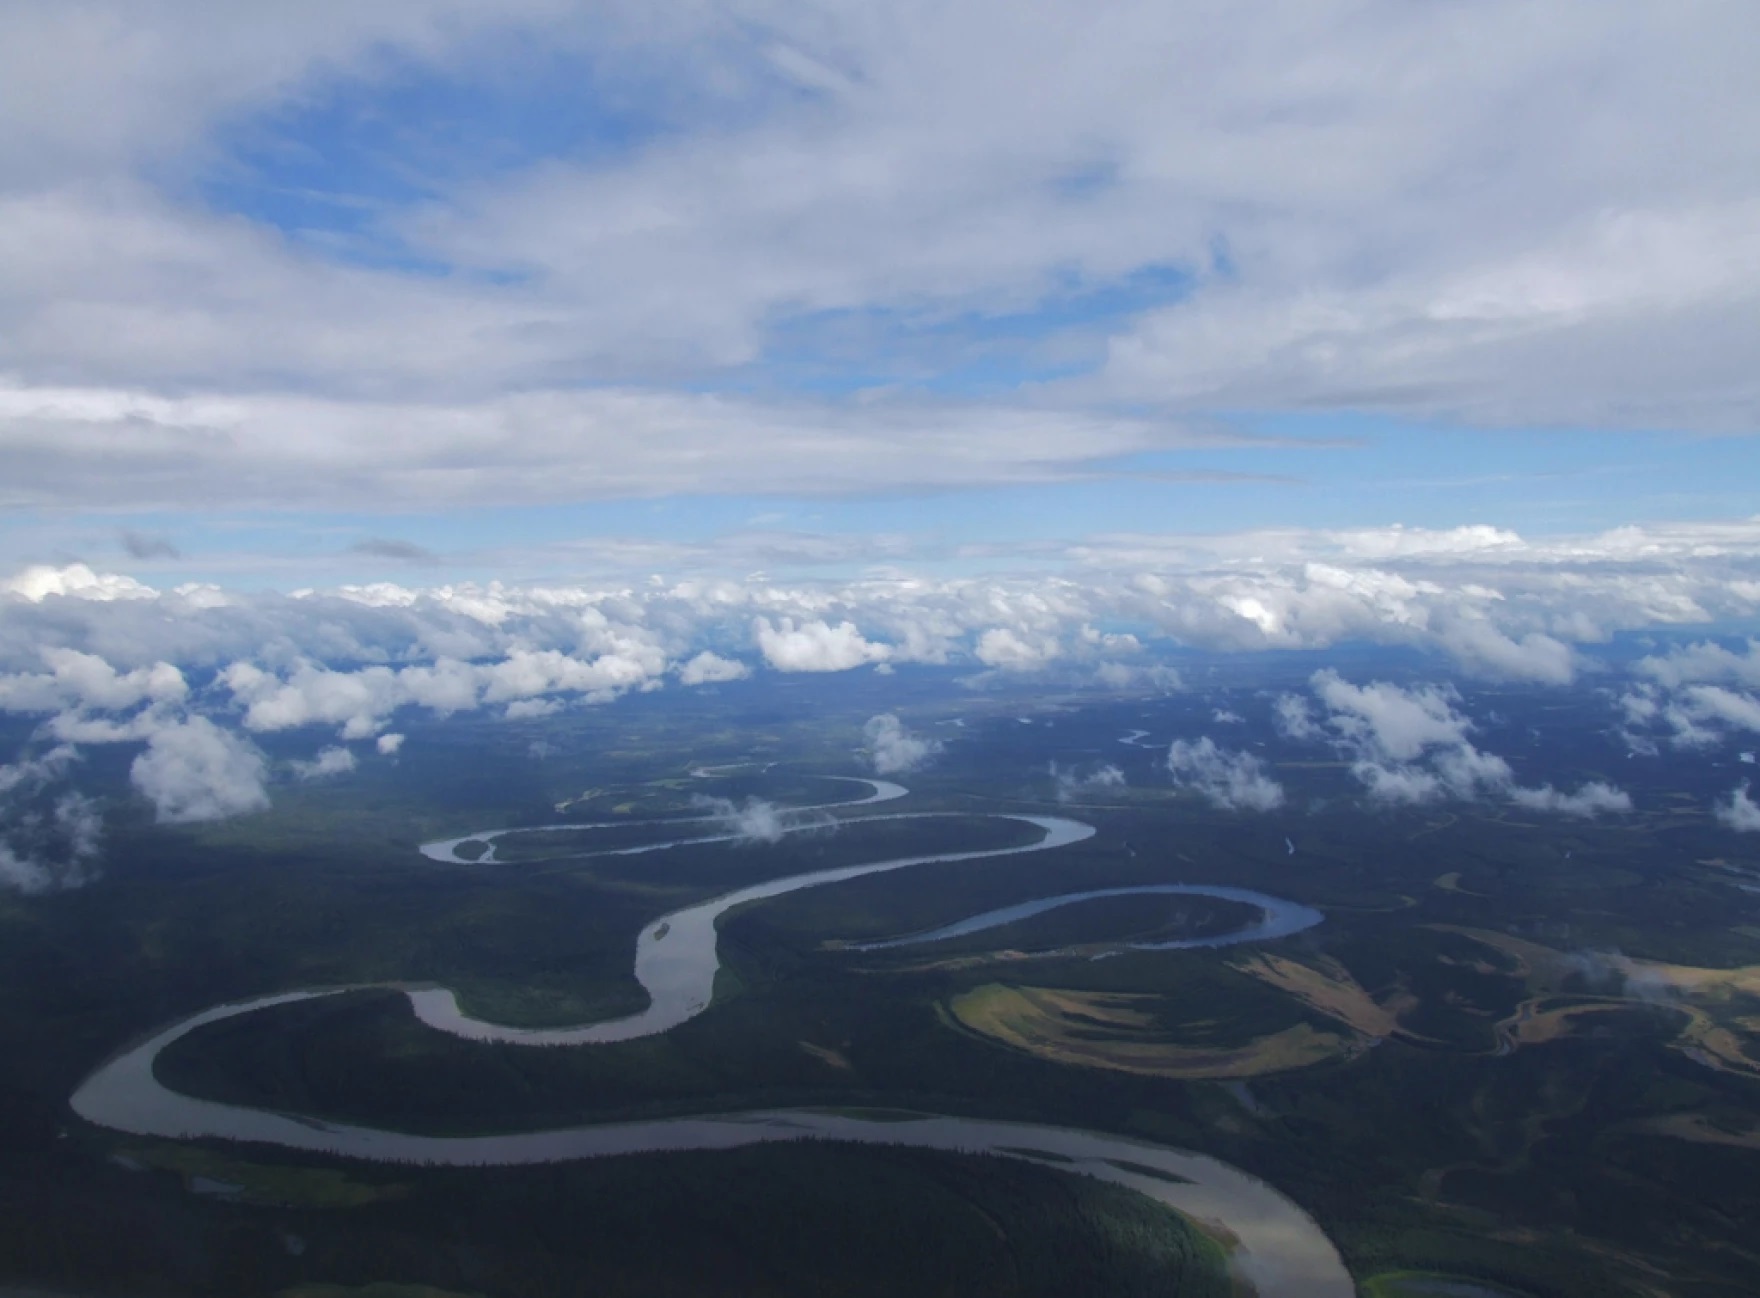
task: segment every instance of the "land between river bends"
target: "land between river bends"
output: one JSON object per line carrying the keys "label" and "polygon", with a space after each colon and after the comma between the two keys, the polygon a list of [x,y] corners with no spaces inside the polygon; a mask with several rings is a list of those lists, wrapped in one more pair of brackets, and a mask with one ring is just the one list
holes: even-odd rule
{"label": "land between river bends", "polygon": [[[766,1110],[464,1137],[431,1136],[339,1123],[206,1100],[172,1091],[159,1082],[153,1066],[160,1052],[198,1028],[280,1005],[362,989],[349,986],[286,992],[210,1008],[163,1029],[114,1057],[91,1074],[70,1099],[74,1111],[90,1123],[129,1134],[170,1139],[225,1139],[379,1162],[473,1166],[508,1166],[663,1152],[723,1150],[762,1143],[811,1139],[1002,1155],[1121,1184],[1202,1223],[1213,1236],[1228,1242],[1233,1269],[1262,1298],[1351,1298],[1356,1288],[1333,1243],[1303,1210],[1268,1184],[1210,1157],[1095,1131],[935,1115],[912,1115],[886,1121],[825,1110]],[[718,963],[716,920],[730,908],[784,893],[912,866],[1054,849],[1092,836],[1092,826],[1065,818],[1013,815],[1045,831],[1040,841],[1009,848],[915,856],[821,871],[760,883],[673,913],[645,927],[638,940],[634,974],[652,998],[648,1009],[622,1019],[568,1028],[518,1029],[466,1017],[449,989],[401,987],[424,1023],[470,1039],[520,1045],[581,1046],[661,1034],[708,1008]],[[876,796],[862,801],[891,800],[905,790],[873,783]],[[450,856],[449,842],[424,848],[431,860]]]}

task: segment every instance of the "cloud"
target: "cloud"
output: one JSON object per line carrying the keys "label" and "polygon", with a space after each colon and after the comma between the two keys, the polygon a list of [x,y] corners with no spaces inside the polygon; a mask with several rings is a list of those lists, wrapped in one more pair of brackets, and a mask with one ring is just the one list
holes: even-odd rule
{"label": "cloud", "polygon": [[1376,760],[1409,761],[1433,746],[1459,747],[1472,723],[1454,710],[1452,694],[1440,687],[1420,687],[1409,690],[1383,681],[1360,687],[1347,682],[1328,668],[1316,673],[1311,682],[1322,703],[1330,710],[1329,722],[1335,731]]}
{"label": "cloud", "polygon": [[1054,639],[1031,640],[1006,627],[992,627],[982,632],[975,645],[974,654],[978,661],[989,667],[1013,671],[1032,671],[1043,667],[1059,655],[1059,648]]}
{"label": "cloud", "polygon": [[355,542],[348,547],[349,553],[368,557],[389,559],[401,562],[422,565],[433,565],[439,561],[439,556],[433,551],[410,542],[390,538],[370,537]]}
{"label": "cloud", "polygon": [[1700,642],[1674,649],[1667,654],[1647,656],[1636,663],[1636,672],[1652,678],[1664,686],[1674,688],[1694,683],[1721,682],[1760,688],[1760,641],[1748,640],[1741,654],[1713,642]]}
{"label": "cloud", "polygon": [[27,815],[0,829],[0,885],[29,895],[78,887],[93,879],[102,841],[102,819],[94,802],[75,791],[58,797],[47,815]]}
{"label": "cloud", "polygon": [[[608,383],[587,389],[525,388],[442,403],[424,400],[418,391],[397,402],[250,392],[145,399],[131,390],[0,385],[0,453],[10,453],[20,468],[0,489],[0,504],[26,510],[97,504],[137,510],[199,510],[225,498],[234,509],[370,510],[542,505],[656,495],[788,493],[813,495],[1089,480],[1094,458],[1246,442],[1245,437],[1211,430],[1187,432],[1180,423],[1081,410],[1038,409],[1016,402],[985,407],[764,401],[741,395],[694,394]],[[449,330],[446,349],[467,348],[472,325],[456,302],[429,324]],[[386,353],[388,337],[372,337],[365,318],[358,322],[360,351]],[[519,329],[523,312],[484,308],[506,328]],[[410,326],[395,318],[381,325],[390,331]],[[479,320],[478,337],[498,327]]]}
{"label": "cloud", "polygon": [[1575,793],[1567,794],[1555,790],[1550,784],[1535,788],[1513,788],[1510,792],[1511,800],[1522,806],[1588,819],[1603,814],[1622,814],[1632,811],[1632,801],[1628,793],[1602,781],[1592,781],[1581,786]]}
{"label": "cloud", "polygon": [[834,830],[837,822],[826,812],[786,808],[758,798],[748,798],[742,803],[704,795],[695,795],[691,803],[719,821],[719,829],[742,843],[775,843],[787,834],[805,829]]}
{"label": "cloud", "polygon": [[[34,398],[9,412],[10,490],[59,505],[92,500],[365,501],[627,494],[785,481],[821,489],[1040,476],[1183,439],[1183,423],[1209,411],[1373,408],[1476,424],[1749,428],[1754,389],[1742,341],[1756,321],[1755,179],[1745,160],[1757,113],[1742,58],[1755,33],[1745,6],[1706,6],[1685,23],[1644,5],[1580,5],[1538,24],[1526,6],[1350,5],[1126,6],[1098,24],[1074,0],[1048,0],[1025,25],[993,0],[965,0],[883,24],[854,6],[773,7],[755,24],[708,5],[637,19],[629,7],[415,0],[352,12],[190,4],[12,7],[0,32],[0,83],[22,88],[7,104],[0,230],[34,256],[7,269],[10,364]],[[410,152],[382,160],[394,174],[447,139],[455,168],[404,206],[369,166],[338,204],[376,197],[369,227],[283,234],[248,203],[218,213],[171,178],[212,166],[246,189],[287,177],[227,147],[242,136],[273,156],[313,145],[289,126],[340,101],[384,112]],[[477,113],[478,150],[456,148],[444,123],[396,119],[391,91],[425,75],[462,94],[492,94],[508,49],[548,49],[642,122],[616,150],[534,155],[494,127],[527,114]],[[971,401],[770,403],[717,396],[769,360],[818,374],[841,349],[891,377],[946,377],[1000,345],[981,322],[1027,318],[1052,336],[1040,350],[1091,372],[974,413]],[[1124,288],[1136,299],[1096,324],[1084,307]],[[799,358],[803,322],[830,345]],[[1131,401],[1156,418],[1110,416]]]}
{"label": "cloud", "polygon": [[1727,801],[1718,804],[1715,808],[1716,819],[1727,827],[1738,832],[1760,832],[1760,807],[1749,794],[1749,783],[1745,781],[1732,791]]}
{"label": "cloud", "polygon": [[704,650],[693,657],[679,668],[678,677],[681,684],[688,687],[697,685],[728,682],[745,678],[751,673],[743,663],[722,657],[710,651]]}
{"label": "cloud", "polygon": [[[1416,766],[1388,766],[1370,761],[1360,761],[1352,764],[1352,773],[1366,789],[1371,800],[1391,805],[1424,803],[1438,799],[1450,792],[1439,775]],[[1469,798],[1477,790],[1470,788],[1464,791]]]}
{"label": "cloud", "polygon": [[889,646],[867,642],[852,622],[842,621],[834,626],[821,619],[803,621],[797,624],[793,618],[783,617],[773,626],[768,618],[756,618],[753,629],[757,643],[766,661],[775,669],[787,672],[833,672],[887,659],[891,653]]}
{"label": "cloud", "polygon": [[99,601],[154,598],[157,592],[130,577],[117,574],[98,574],[84,564],[76,563],[60,567],[36,565],[26,568],[0,585],[0,590],[36,604],[56,596]]}
{"label": "cloud", "polygon": [[[292,592],[189,584],[164,591],[77,565],[26,570],[0,587],[0,709],[44,719],[44,737],[79,743],[140,742],[194,714],[255,734],[324,726],[349,743],[379,736],[413,708],[441,716],[480,708],[519,718],[730,672],[743,665],[710,649],[751,640],[772,669],[835,671],[907,662],[1026,669],[1069,685],[1151,690],[1177,680],[1163,658],[1183,648],[1271,654],[1363,642],[1432,651],[1437,671],[1467,651],[1448,629],[1478,617],[1519,649],[1537,635],[1571,645],[1572,661],[1593,662],[1597,642],[1626,628],[1749,618],[1760,612],[1760,522],[1654,527],[1535,542],[1503,529],[1307,531],[1190,537],[1109,536],[1063,552],[1075,575],[1027,571],[937,578],[890,572],[834,580],[700,575],[546,583],[363,584]],[[1281,734],[1338,745],[1374,798],[1511,797],[1522,787],[1500,757],[1480,751],[1456,693],[1439,684],[1410,688],[1320,674],[1310,694],[1280,695],[1271,706]],[[1655,655],[1620,692],[1634,743],[1717,743],[1753,722],[1752,643]]]}
{"label": "cloud", "polygon": [[[1732,346],[1715,331],[1751,319],[1756,285],[1753,193],[1726,202],[1663,186],[1646,200],[1597,211],[1579,210],[1548,231],[1492,250],[1461,230],[1449,262],[1353,285],[1341,279],[1302,298],[1261,288],[1219,285],[1190,302],[1152,313],[1110,349],[1112,391],[1177,392],[1188,401],[1226,404],[1255,392],[1262,403],[1386,409],[1490,426],[1642,427],[1648,413],[1709,430],[1735,430],[1746,389],[1731,367]],[[1711,389],[1695,396],[1689,389],[1693,373],[1718,375]],[[1744,270],[1720,280],[1714,267],[1729,257]]]}
{"label": "cloud", "polygon": [[[1354,686],[1330,670],[1321,670],[1310,681],[1326,712],[1323,724],[1337,746],[1351,759],[1351,771],[1373,801],[1394,805],[1414,805],[1450,798],[1465,800],[1500,797],[1527,808],[1582,818],[1631,811],[1630,796],[1604,781],[1591,781],[1573,792],[1562,792],[1549,785],[1522,787],[1506,759],[1478,748],[1468,737],[1475,725],[1456,708],[1458,693],[1440,686],[1403,687],[1386,681]],[[1310,724],[1306,734],[1317,733],[1321,727]]]}
{"label": "cloud", "polygon": [[187,682],[177,667],[163,661],[122,674],[99,656],[65,648],[41,649],[41,657],[50,668],[49,673],[0,676],[0,710],[18,712],[54,712],[69,708],[123,711],[141,704],[161,705],[181,702],[188,694]]}
{"label": "cloud", "polygon": [[627,690],[654,684],[665,668],[665,655],[647,641],[632,637],[626,640],[612,635],[605,651],[589,659],[553,649],[539,650],[516,649],[500,662],[478,669],[484,679],[483,700],[490,703],[562,693],[583,695],[588,702],[609,701]]}
{"label": "cloud", "polygon": [[160,823],[178,824],[215,820],[267,809],[271,802],[264,786],[266,764],[261,754],[246,740],[199,716],[157,730],[130,768],[131,783],[152,802]]}
{"label": "cloud", "polygon": [[1212,720],[1214,724],[1223,725],[1237,725],[1244,724],[1244,718],[1238,714],[1226,708],[1215,708],[1212,714]]}
{"label": "cloud", "polygon": [[406,735],[399,733],[385,733],[379,735],[375,742],[376,751],[383,756],[395,756],[401,749],[405,741]]}
{"label": "cloud", "polygon": [[645,638],[609,631],[591,638],[607,650],[595,657],[577,657],[556,649],[514,648],[498,660],[477,664],[441,656],[429,664],[400,667],[374,666],[343,672],[303,662],[283,677],[245,661],[232,662],[219,675],[219,681],[244,708],[243,725],[252,731],[267,732],[318,724],[338,726],[343,739],[362,739],[376,734],[401,707],[420,706],[442,716],[500,703],[511,717],[544,715],[561,705],[551,695],[575,695],[590,703],[606,703],[628,690],[653,687],[666,666],[665,654]]}
{"label": "cloud", "polygon": [[1760,642],[1749,640],[1740,654],[1714,642],[1702,642],[1641,659],[1635,666],[1635,674],[1649,679],[1637,682],[1620,697],[1627,744],[1635,751],[1654,751],[1663,742],[1678,748],[1705,748],[1722,742],[1734,731],[1760,731],[1760,694],[1746,691],[1760,689]]}
{"label": "cloud", "polygon": [[[220,674],[219,680],[245,708],[243,723],[251,731],[268,732],[314,724],[340,725],[344,738],[362,739],[375,733],[383,719],[409,699],[403,673],[386,668],[369,668],[354,672],[328,670],[302,664],[286,681],[247,662],[234,662]],[[474,707],[478,700],[474,672],[459,687],[465,692],[449,696],[465,707]],[[433,671],[448,678],[457,675],[444,660]]]}
{"label": "cloud", "polygon": [[1225,810],[1270,811],[1282,806],[1285,800],[1283,787],[1265,772],[1264,762],[1251,753],[1221,749],[1207,736],[1196,741],[1176,740],[1169,749],[1166,765],[1177,787],[1192,789],[1214,805]]}
{"label": "cloud", "polygon": [[1692,722],[1711,721],[1732,729],[1760,731],[1760,699],[1719,686],[1696,685],[1685,688],[1678,697],[1678,705]]}
{"label": "cloud", "polygon": [[1569,684],[1575,676],[1575,656],[1569,646],[1549,635],[1531,631],[1517,640],[1501,632],[1487,620],[1473,618],[1453,622],[1440,631],[1438,638],[1441,647],[1468,671],[1495,679],[1532,681],[1549,684]]}
{"label": "cloud", "polygon": [[174,560],[182,557],[181,550],[168,538],[124,528],[119,535],[120,542],[125,552],[132,558],[139,560],[170,559]]}
{"label": "cloud", "polygon": [[912,734],[894,714],[881,714],[870,718],[863,727],[870,761],[878,775],[902,774],[921,769],[941,753],[943,746],[940,741]]}
{"label": "cloud", "polygon": [[1094,683],[1105,689],[1115,690],[1150,689],[1163,693],[1181,690],[1185,684],[1177,669],[1162,663],[1133,663],[1101,662],[1094,669]]}
{"label": "cloud", "polygon": [[1106,763],[1085,772],[1074,769],[1060,768],[1054,760],[1049,767],[1055,786],[1055,796],[1058,802],[1068,802],[1086,793],[1126,787],[1127,781],[1123,772],[1118,766]]}
{"label": "cloud", "polygon": [[312,760],[295,760],[290,765],[296,777],[304,782],[350,773],[357,769],[358,763],[353,751],[340,746],[332,746],[321,750]]}
{"label": "cloud", "polygon": [[60,744],[37,757],[20,759],[17,763],[0,765],[0,796],[8,795],[18,790],[37,788],[63,776],[67,770],[79,757],[78,751],[72,745]]}
{"label": "cloud", "polygon": [[[1760,522],[1639,529],[1541,542],[1509,536],[1490,546],[1416,544],[1409,529],[1241,534],[1198,538],[1118,536],[1058,548],[1056,561],[1076,569],[933,578],[904,571],[841,581],[709,575],[748,556],[706,546],[632,550],[597,579],[564,585],[448,583],[425,587],[381,583],[283,594],[188,585],[164,592],[87,569],[32,570],[13,579],[0,632],[0,671],[40,669],[44,644],[95,653],[124,670],[164,660],[185,669],[244,660],[285,677],[296,664],[432,668],[441,660],[475,665],[522,650],[633,664],[644,688],[703,651],[749,638],[769,645],[764,661],[848,668],[881,662],[958,662],[1084,677],[1115,689],[1158,684],[1168,647],[1268,653],[1366,643],[1427,650],[1478,674],[1557,682],[1565,660],[1536,637],[1571,646],[1571,663],[1619,631],[1760,616]],[[1452,628],[1487,621],[1507,644],[1537,649],[1535,661],[1489,654],[1485,644]],[[700,574],[634,581],[626,565],[680,559],[709,566]],[[1366,565],[1361,556],[1390,550],[1406,556]]]}
{"label": "cloud", "polygon": [[96,803],[79,791],[56,790],[80,755],[72,746],[60,744],[35,757],[23,757],[11,764],[0,765],[0,886],[30,895],[79,887],[95,877],[103,838],[103,821]]}

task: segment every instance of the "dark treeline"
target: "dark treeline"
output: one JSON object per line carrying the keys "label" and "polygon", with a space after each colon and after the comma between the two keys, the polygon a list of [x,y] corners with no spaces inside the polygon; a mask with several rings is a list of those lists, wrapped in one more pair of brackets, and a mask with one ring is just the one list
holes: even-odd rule
{"label": "dark treeline", "polygon": [[1005,1158],[817,1144],[702,1154],[655,1155],[523,1169],[370,1169],[350,1174],[379,1183],[383,1198],[350,1208],[218,1201],[188,1193],[167,1173],[91,1166],[33,1197],[11,1176],[0,1181],[0,1267],[19,1280],[81,1292],[141,1295],[272,1295],[305,1283],[359,1287],[386,1282],[492,1295],[666,1298],[671,1295],[830,1296],[959,1295],[963,1298],[1150,1298],[1224,1298],[1232,1292],[1222,1251],[1174,1214],[1129,1190]]}

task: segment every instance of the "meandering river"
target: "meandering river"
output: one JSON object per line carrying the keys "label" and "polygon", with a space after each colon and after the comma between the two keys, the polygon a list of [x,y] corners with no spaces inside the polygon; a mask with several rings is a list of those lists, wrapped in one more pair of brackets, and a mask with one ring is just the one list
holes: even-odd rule
{"label": "meandering river", "polygon": [[[1022,822],[1044,831],[1037,842],[1000,848],[920,855],[828,869],[766,881],[673,912],[644,928],[637,940],[633,974],[651,999],[646,1009],[623,1018],[574,1027],[536,1029],[513,1027],[477,1019],[465,1014],[452,991],[442,988],[409,990],[407,994],[418,1017],[431,1027],[473,1040],[523,1045],[569,1046],[624,1041],[662,1033],[706,1010],[712,997],[715,976],[720,968],[717,921],[735,907],[805,889],[921,865],[967,861],[1054,849],[1091,837],[1096,830],[1082,822],[1058,817],[994,814],[994,818]],[[842,824],[962,816],[966,813],[896,813],[891,815],[845,819]],[[717,835],[649,845],[646,850],[717,841],[734,835]]]}
{"label": "meandering river", "polygon": [[874,951],[964,937],[1070,905],[1103,898],[1142,895],[1171,895],[1200,896],[1240,902],[1259,908],[1261,919],[1220,934],[1155,942],[1124,943],[1126,949],[1154,951],[1217,948],[1246,942],[1287,936],[1317,925],[1325,918],[1319,910],[1259,892],[1223,886],[1172,884],[1156,884],[1081,891],[1028,901],[984,912],[930,931],[881,941],[849,944],[847,950]]}
{"label": "meandering river", "polygon": [[[153,1068],[160,1051],[199,1027],[277,1006],[358,989],[344,987],[290,992],[213,1007],[166,1028],[99,1067],[73,1094],[71,1107],[87,1121],[127,1133],[173,1139],[221,1138],[370,1160],[476,1166],[536,1163],[651,1152],[723,1149],[758,1143],[810,1138],[1001,1154],[1119,1183],[1223,1230],[1239,1241],[1233,1263],[1264,1298],[1352,1298],[1355,1286],[1329,1239],[1299,1207],[1262,1181],[1208,1157],[1099,1132],[933,1115],[886,1120],[821,1110],[761,1111],[469,1137],[427,1136],[314,1119],[195,1098],[167,1089]],[[520,1029],[469,1018],[445,988],[407,991],[418,1017],[433,1027],[478,1041],[549,1046],[601,1044],[660,1034],[702,1012],[709,1004],[719,963],[716,920],[733,907],[811,887],[917,866],[1055,849],[1091,837],[1094,827],[1066,818],[991,813],[1044,831],[1035,842],[998,849],[918,855],[769,880],[675,912],[646,927],[636,943],[635,976],[652,998],[647,1010],[621,1019],[569,1028]],[[1139,891],[1127,889],[1073,894],[991,912],[910,940],[925,941],[988,927],[1088,897]],[[1236,890],[1169,885],[1163,889],[1275,903],[1284,918],[1309,908]],[[457,845],[521,831],[490,831],[423,847],[430,859],[458,862]],[[1196,939],[1210,945],[1275,936],[1272,908],[1263,906],[1267,921],[1218,939]],[[873,792],[852,807],[902,797],[907,791],[895,784],[866,780]],[[670,843],[717,841],[735,835],[713,835]]]}

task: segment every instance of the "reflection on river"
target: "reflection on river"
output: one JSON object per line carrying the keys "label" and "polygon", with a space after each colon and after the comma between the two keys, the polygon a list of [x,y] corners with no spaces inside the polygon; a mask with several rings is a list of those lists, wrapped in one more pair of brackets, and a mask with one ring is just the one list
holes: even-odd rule
{"label": "reflection on river", "polygon": [[[292,992],[211,1008],[161,1031],[97,1069],[74,1094],[71,1107],[89,1122],[127,1133],[173,1139],[221,1138],[370,1160],[477,1166],[538,1163],[649,1152],[726,1149],[755,1143],[809,1138],[1001,1154],[1119,1183],[1202,1221],[1213,1222],[1239,1241],[1233,1262],[1264,1298],[1351,1298],[1355,1286],[1328,1238],[1300,1208],[1263,1182],[1205,1156],[1097,1132],[963,1118],[912,1115],[891,1121],[818,1110],[735,1113],[472,1137],[429,1136],[331,1122],[194,1098],[169,1090],[158,1081],[153,1064],[162,1050],[199,1027],[281,1005],[358,989],[346,987]],[[622,1019],[571,1028],[524,1030],[468,1018],[447,989],[408,991],[418,1017],[432,1026],[476,1040],[525,1045],[603,1044],[662,1033],[707,1008],[718,963],[716,920],[731,908],[790,892],[917,865],[980,859],[1054,849],[1092,836],[1092,826],[1060,817],[997,815],[1042,829],[1036,842],[1006,848],[916,856],[812,872],[754,885],[670,914],[644,929],[638,940],[634,974],[652,998],[648,1010]],[[1258,894],[1171,885],[1151,891],[1186,891],[1250,901],[1266,915],[1251,931],[1260,938],[1296,931],[1318,920],[1317,912]],[[1128,889],[1069,895],[986,913],[912,941],[969,932],[1081,899],[1144,890]],[[423,847],[430,859],[451,860],[466,837]],[[870,803],[904,795],[902,787],[873,781]],[[1241,929],[1227,940],[1250,940]],[[471,836],[492,843],[495,833]]]}
{"label": "reflection on river", "polygon": [[[318,1120],[194,1098],[171,1091],[157,1081],[153,1062],[164,1048],[199,1027],[267,1008],[351,990],[342,988],[282,994],[210,1009],[166,1029],[97,1070],[72,1097],[73,1110],[92,1123],[128,1133],[172,1139],[221,1138],[375,1161],[472,1166],[515,1165],[666,1151],[710,1150],[806,1138],[1002,1154],[1120,1183],[1200,1220],[1217,1223],[1240,1241],[1234,1263],[1264,1298],[1351,1298],[1353,1283],[1328,1238],[1300,1208],[1263,1182],[1209,1157],[1097,1132],[941,1116],[916,1116],[890,1121],[822,1111],[759,1111],[471,1137],[427,1136]],[[1132,1165],[1183,1179],[1181,1184],[1133,1170]]]}
{"label": "reflection on river", "polygon": [[[484,831],[421,845],[419,851],[431,860],[452,864],[477,864],[496,863],[496,842],[502,839],[523,834],[623,829],[647,823],[660,830],[680,825],[726,823],[729,818],[723,812],[699,815],[668,817],[645,822],[634,820],[550,823]],[[815,804],[787,809],[787,815],[796,816],[888,802],[907,796],[908,789],[893,782],[856,777],[828,776],[820,778],[868,786],[867,796],[838,803]],[[557,856],[625,855],[651,852],[688,843],[738,842],[743,836],[738,830],[640,846],[599,852],[568,853]],[[469,858],[459,855],[459,849],[466,843],[481,843],[484,849],[480,856]],[[693,768],[691,775],[707,778],[721,768]],[[785,832],[819,826],[817,822],[782,826]]]}
{"label": "reflection on river", "polygon": [[[709,1006],[719,965],[718,918],[735,907],[805,889],[919,865],[970,861],[1052,849],[1090,838],[1096,830],[1084,823],[1064,818],[997,814],[990,818],[1016,821],[1040,828],[1044,835],[1036,842],[1000,848],[920,855],[816,871],[763,882],[672,912],[644,929],[637,940],[633,975],[651,998],[648,1007],[633,1015],[586,1025],[540,1029],[506,1026],[471,1017],[461,1009],[453,992],[442,987],[407,991],[417,1016],[429,1026],[467,1039],[508,1044],[557,1046],[611,1043],[655,1035],[697,1016]],[[899,813],[845,820],[844,825],[896,820],[963,817],[963,813]],[[650,850],[714,840],[688,839],[646,846]]]}
{"label": "reflection on river", "polygon": [[1201,937],[1123,944],[1130,950],[1177,950],[1216,948],[1252,941],[1267,940],[1294,934],[1320,923],[1324,916],[1313,908],[1251,890],[1205,885],[1158,884],[1081,891],[1028,901],[984,912],[930,931],[884,941],[850,944],[847,950],[870,951],[948,940],[1017,922],[1048,911],[1095,899],[1139,895],[1172,895],[1199,896],[1244,903],[1261,911],[1261,919],[1225,933]]}

